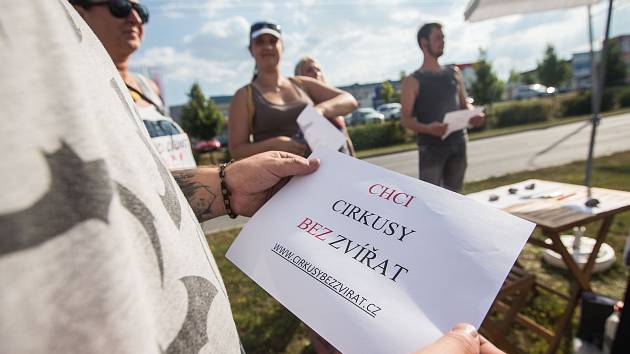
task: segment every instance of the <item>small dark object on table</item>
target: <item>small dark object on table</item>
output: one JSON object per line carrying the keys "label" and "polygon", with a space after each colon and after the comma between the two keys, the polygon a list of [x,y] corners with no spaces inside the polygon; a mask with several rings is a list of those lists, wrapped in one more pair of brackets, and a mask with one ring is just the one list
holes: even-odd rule
{"label": "small dark object on table", "polygon": [[598,199],[594,198],[589,198],[585,203],[586,206],[589,207],[596,207],[601,202]]}

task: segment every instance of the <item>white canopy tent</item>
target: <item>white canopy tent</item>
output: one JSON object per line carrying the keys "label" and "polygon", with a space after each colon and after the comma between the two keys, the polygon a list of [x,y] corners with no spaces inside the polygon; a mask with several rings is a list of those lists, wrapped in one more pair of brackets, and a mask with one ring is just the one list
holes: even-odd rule
{"label": "white canopy tent", "polygon": [[475,22],[484,20],[508,15],[528,13],[582,6],[592,5],[602,0],[471,0],[466,9],[464,15],[466,21]]}
{"label": "white canopy tent", "polygon": [[[590,11],[590,6],[602,1],[600,0],[471,0],[467,6],[464,15],[466,21],[475,22],[498,17],[516,14],[521,14],[551,10],[569,8],[579,6],[588,6],[589,14],[589,36],[591,52],[591,61],[594,58],[592,45],[593,41]],[[601,99],[603,91],[605,67],[608,48],[608,42],[612,12],[613,0],[608,0],[608,8],[605,35],[601,53],[601,63],[598,67],[592,64],[591,78],[592,76],[592,126],[588,157],[585,169],[585,179],[584,183],[588,190],[590,196],[592,161],[596,130],[599,120],[599,112],[601,104]],[[589,200],[589,203],[598,202]]]}

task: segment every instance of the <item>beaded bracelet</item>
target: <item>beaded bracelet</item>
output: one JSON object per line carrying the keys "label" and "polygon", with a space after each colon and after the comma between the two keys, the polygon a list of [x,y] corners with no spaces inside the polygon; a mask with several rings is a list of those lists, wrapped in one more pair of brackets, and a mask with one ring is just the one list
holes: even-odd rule
{"label": "beaded bracelet", "polygon": [[225,209],[228,215],[231,219],[235,219],[238,215],[234,213],[231,208],[230,199],[231,194],[227,186],[225,179],[225,170],[228,165],[232,163],[232,161],[225,163],[221,163],[219,166],[219,175],[220,179],[221,191],[223,199]]}

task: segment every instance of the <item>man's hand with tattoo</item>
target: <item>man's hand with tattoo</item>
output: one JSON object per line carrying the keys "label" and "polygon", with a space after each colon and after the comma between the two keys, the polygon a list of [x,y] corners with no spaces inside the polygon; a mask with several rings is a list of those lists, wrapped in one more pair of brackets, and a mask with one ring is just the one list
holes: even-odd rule
{"label": "man's hand with tattoo", "polygon": [[[251,216],[278,190],[294,175],[304,175],[312,173],[319,167],[320,161],[316,159],[308,159],[286,152],[271,151],[252,156],[235,162],[225,168],[225,179],[231,194],[230,200],[232,209],[237,215]],[[221,189],[218,168],[208,166],[190,170],[172,171],[175,178],[200,222],[222,215],[226,214],[221,194]]]}

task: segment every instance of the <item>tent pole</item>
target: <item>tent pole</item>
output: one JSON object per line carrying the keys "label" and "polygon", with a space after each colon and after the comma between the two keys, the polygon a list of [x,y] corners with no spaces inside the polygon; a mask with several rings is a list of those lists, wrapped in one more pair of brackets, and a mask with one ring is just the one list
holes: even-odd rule
{"label": "tent pole", "polygon": [[592,127],[591,134],[591,138],[587,160],[585,167],[585,178],[584,185],[587,186],[587,198],[591,199],[591,191],[590,184],[592,165],[592,147],[594,144],[593,135],[594,135],[593,131],[599,122],[598,111],[596,108],[596,94],[598,91],[598,73],[593,44],[593,31],[592,20],[591,5],[587,5],[588,21],[589,43],[590,54],[591,76],[591,108],[592,112],[591,121]]}
{"label": "tent pole", "polygon": [[[594,55],[593,38],[592,17],[591,10],[591,5],[587,5],[588,21],[589,43],[590,56],[591,74],[591,89],[594,90],[595,83],[597,82],[597,68],[595,59]],[[591,98],[592,107],[594,107],[594,99],[595,95],[593,94]]]}
{"label": "tent pole", "polygon": [[[588,156],[585,171],[585,179],[584,184],[587,188],[588,199],[591,197],[591,186],[592,164],[593,155],[597,126],[600,120],[599,116],[605,80],[607,54],[608,50],[608,43],[612,13],[613,3],[614,0],[609,0],[605,33],[603,44],[601,51],[599,65],[592,72],[591,94],[592,96],[592,125]],[[590,6],[589,9],[589,32],[592,32],[590,14]],[[591,60],[595,61],[593,54],[591,54]],[[592,40],[591,42],[591,49],[592,47]]]}

